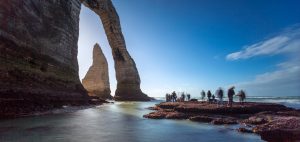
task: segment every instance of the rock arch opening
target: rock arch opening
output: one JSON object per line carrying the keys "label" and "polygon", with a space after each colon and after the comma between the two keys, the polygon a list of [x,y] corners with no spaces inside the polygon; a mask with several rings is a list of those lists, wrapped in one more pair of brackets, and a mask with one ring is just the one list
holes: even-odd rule
{"label": "rock arch opening", "polygon": [[88,100],[87,94],[79,79],[77,55],[78,51],[78,47],[77,43],[79,34],[79,16],[82,3],[96,13],[100,18],[102,23],[113,54],[115,70],[116,70],[117,88],[115,95],[115,100],[123,100],[142,101],[151,100],[140,90],[140,79],[135,63],[127,51],[125,41],[121,29],[119,18],[110,0],[28,0],[24,1],[16,0],[2,0],[0,3],[0,64],[1,62],[0,71],[0,99],[5,101],[0,104],[10,108],[16,108],[25,107],[29,110],[35,109],[35,107],[42,108],[49,108],[66,104],[85,104]]}
{"label": "rock arch opening", "polygon": [[134,61],[131,57],[126,48],[126,45],[124,37],[122,33],[120,21],[119,17],[111,1],[109,0],[81,0],[82,4],[90,9],[96,13],[99,17],[101,21],[108,41],[112,51],[112,55],[114,60],[114,65],[116,74],[117,86],[115,93],[115,100],[125,101],[126,100],[130,100],[134,101],[137,100],[142,101],[146,101],[150,100],[148,96],[143,93],[140,88],[140,79],[139,74]]}
{"label": "rock arch opening", "polygon": [[[117,82],[115,76],[114,63],[110,47],[105,34],[104,29],[101,22],[96,14],[88,8],[82,5],[80,13],[79,29],[78,52],[79,76],[82,83],[84,87],[88,92],[89,96],[97,96],[103,99],[112,98],[107,94],[114,96],[116,88]],[[105,90],[104,88],[105,84],[109,84],[105,88],[111,90],[111,93],[100,93]],[[95,52],[95,48],[98,49],[99,47],[98,57],[94,57]],[[89,78],[88,81],[83,82],[83,80]],[[90,87],[86,87],[85,84],[89,84]],[[105,68],[105,66],[109,67],[106,69]],[[96,75],[90,75],[94,73]]]}

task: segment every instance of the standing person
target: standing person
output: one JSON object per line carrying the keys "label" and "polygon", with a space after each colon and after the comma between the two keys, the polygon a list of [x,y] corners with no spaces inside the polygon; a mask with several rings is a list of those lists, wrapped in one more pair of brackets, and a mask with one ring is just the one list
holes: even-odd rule
{"label": "standing person", "polygon": [[184,92],[182,92],[181,96],[183,103],[185,100],[185,96]]}
{"label": "standing person", "polygon": [[219,88],[216,92],[218,99],[219,97],[218,106],[220,105],[223,105],[223,98],[224,92],[222,88],[220,86]]}
{"label": "standing person", "polygon": [[165,97],[166,101],[167,103],[169,100],[169,94],[167,92]]}
{"label": "standing person", "polygon": [[231,107],[232,107],[233,101],[233,97],[235,94],[234,88],[235,88],[233,85],[232,87],[228,89],[228,94],[227,92],[228,98],[228,106]]}
{"label": "standing person", "polygon": [[246,98],[246,94],[243,89],[242,91],[241,89],[241,98],[242,104],[243,106]]}
{"label": "standing person", "polygon": [[242,106],[244,105],[244,101],[246,97],[246,95],[244,91],[242,90],[240,90],[237,95],[239,97],[239,101]]}
{"label": "standing person", "polygon": [[190,101],[190,94],[187,94],[187,100]]}
{"label": "standing person", "polygon": [[201,97],[202,101],[204,101],[205,95],[205,91],[203,89],[201,92]]}
{"label": "standing person", "polygon": [[212,95],[210,90],[209,89],[207,93],[208,101],[209,102],[211,102],[211,97]]}
{"label": "standing person", "polygon": [[173,91],[172,96],[172,101],[175,102],[176,102],[177,96],[175,92],[176,91]]}

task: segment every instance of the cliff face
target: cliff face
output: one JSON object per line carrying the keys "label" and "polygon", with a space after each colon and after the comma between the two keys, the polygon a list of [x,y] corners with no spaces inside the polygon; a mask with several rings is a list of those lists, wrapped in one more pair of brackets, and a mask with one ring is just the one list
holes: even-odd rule
{"label": "cliff face", "polygon": [[60,106],[64,104],[85,104],[88,99],[87,93],[80,82],[78,74],[77,49],[77,44],[79,32],[79,15],[82,2],[101,17],[113,54],[118,84],[117,83],[116,100],[150,100],[147,96],[143,94],[140,88],[140,78],[134,62],[127,51],[122,33],[118,16],[110,0],[26,0],[1,0],[0,3],[0,91],[0,109],[0,115],[8,112],[23,113],[24,110],[18,110],[19,107],[29,111],[38,108],[46,108]]}
{"label": "cliff face", "polygon": [[[0,83],[0,115],[8,112],[22,113],[25,111],[40,108],[48,108],[52,106],[59,106],[63,104],[85,104],[87,101],[87,94],[80,82],[78,74],[77,51],[77,44],[79,33],[79,16],[81,5],[80,0],[1,0],[0,3]],[[21,107],[25,108],[22,110],[14,110]]]}
{"label": "cliff face", "polygon": [[141,81],[140,80],[139,74],[134,61],[131,57],[127,50],[124,38],[122,33],[121,28],[119,17],[111,1],[112,0],[81,0],[83,4],[95,12],[99,16],[101,20],[111,48],[114,60],[116,73],[117,84],[117,88],[115,94],[115,100],[120,101],[148,101],[151,99],[141,91],[140,86]]}
{"label": "cliff face", "polygon": [[93,63],[91,67],[89,69],[86,75],[82,81],[82,83],[84,87],[88,92],[89,95],[92,96],[97,96],[102,99],[112,99],[110,88],[109,79],[108,64],[106,59],[102,51],[100,46],[97,44],[96,43],[93,49]]}

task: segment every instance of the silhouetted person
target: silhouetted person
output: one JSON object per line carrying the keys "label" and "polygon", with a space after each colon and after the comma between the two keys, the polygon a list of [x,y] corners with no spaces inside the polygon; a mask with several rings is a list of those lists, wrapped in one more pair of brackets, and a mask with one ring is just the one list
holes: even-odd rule
{"label": "silhouetted person", "polygon": [[169,101],[169,97],[168,92],[165,97],[167,103]]}
{"label": "silhouetted person", "polygon": [[244,105],[244,101],[246,97],[246,95],[244,91],[242,90],[240,90],[237,95],[239,97],[239,101],[241,105]]}
{"label": "silhouetted person", "polygon": [[185,101],[185,94],[183,92],[181,95],[182,101]]}
{"label": "silhouetted person", "polygon": [[172,93],[172,101],[175,102],[176,102],[177,98],[177,96],[174,90]]}
{"label": "silhouetted person", "polygon": [[171,96],[168,92],[166,95],[166,101],[169,102],[171,101]]}
{"label": "silhouetted person", "polygon": [[223,105],[223,100],[224,92],[220,86],[219,88],[216,92],[217,97],[219,98],[218,105]]}
{"label": "silhouetted person", "polygon": [[228,98],[228,106],[231,107],[232,107],[233,101],[233,97],[235,94],[234,88],[235,88],[233,85],[232,87],[228,89],[228,94],[227,92]]}
{"label": "silhouetted person", "polygon": [[215,99],[215,95],[213,93],[212,98],[212,102],[213,102],[217,101]]}
{"label": "silhouetted person", "polygon": [[211,102],[211,99],[212,95],[209,89],[207,93],[208,101],[209,102]]}
{"label": "silhouetted person", "polygon": [[190,101],[190,96],[191,98],[190,94],[187,94],[187,100]]}
{"label": "silhouetted person", "polygon": [[203,89],[201,92],[201,98],[203,102],[205,98],[205,91]]}

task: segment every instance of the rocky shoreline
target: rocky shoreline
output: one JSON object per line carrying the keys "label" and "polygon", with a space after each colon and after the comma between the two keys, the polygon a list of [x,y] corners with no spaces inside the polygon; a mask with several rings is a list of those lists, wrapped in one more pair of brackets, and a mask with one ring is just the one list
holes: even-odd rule
{"label": "rocky shoreline", "polygon": [[[63,101],[43,100],[36,101],[32,100],[27,100],[21,99],[23,100],[17,99],[0,99],[0,108],[4,108],[0,110],[0,119],[9,119],[23,117],[40,115],[51,114],[57,110],[67,108],[65,107],[78,109],[92,107],[104,104],[105,103],[109,103],[108,101],[101,99],[97,97],[93,96],[88,98],[87,101],[75,101],[77,100],[67,102]],[[61,111],[64,112],[63,110]]]}
{"label": "rocky shoreline", "polygon": [[163,102],[153,107],[148,108],[155,111],[148,114],[144,115],[145,118],[156,119],[190,119],[188,120],[204,123],[210,123],[216,125],[224,125],[239,124],[240,128],[236,130],[243,133],[252,133],[259,134],[263,140],[270,141],[300,141],[300,110],[289,108],[283,105],[272,103],[268,103],[246,102],[242,107],[239,103],[235,103],[232,108],[224,106],[218,106],[217,104],[205,102]]}

